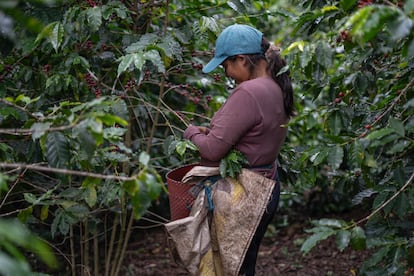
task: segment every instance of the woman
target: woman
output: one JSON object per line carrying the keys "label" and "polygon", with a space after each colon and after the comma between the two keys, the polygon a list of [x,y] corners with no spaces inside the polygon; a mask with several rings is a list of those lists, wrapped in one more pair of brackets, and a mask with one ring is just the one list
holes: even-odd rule
{"label": "woman", "polygon": [[[216,113],[213,117],[209,128],[191,125],[185,130],[184,138],[188,139],[198,147],[201,158],[201,164],[205,166],[217,166],[222,158],[232,149],[238,150],[244,154],[248,160],[251,169],[269,178],[277,180],[276,160],[287,133],[286,125],[294,112],[293,101],[293,91],[285,61],[281,57],[278,48],[270,44],[257,29],[246,25],[236,24],[225,28],[217,39],[214,58],[203,68],[203,73],[209,73],[220,65],[224,67],[226,75],[234,80],[237,86],[220,109]],[[240,273],[246,275],[254,275],[257,256],[259,246],[268,225],[271,221],[277,208],[280,192],[280,186],[277,182],[270,202],[246,254]]]}

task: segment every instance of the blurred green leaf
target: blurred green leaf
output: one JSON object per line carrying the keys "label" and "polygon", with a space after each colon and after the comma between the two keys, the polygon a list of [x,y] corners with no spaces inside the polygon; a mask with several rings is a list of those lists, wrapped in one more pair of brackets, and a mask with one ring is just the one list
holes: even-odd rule
{"label": "blurred green leaf", "polygon": [[404,137],[405,135],[405,129],[403,123],[399,120],[393,117],[390,117],[389,120],[389,124],[390,128],[391,128],[397,133],[401,136]]}
{"label": "blurred green leaf", "polygon": [[67,139],[62,133],[58,132],[52,132],[47,134],[46,142],[45,147],[45,154],[49,164],[51,167],[62,168],[66,168],[70,159],[70,155],[69,146]]}
{"label": "blurred green leaf", "polygon": [[359,226],[355,227],[354,227],[351,232],[351,240],[350,242],[352,249],[357,250],[362,250],[366,248],[366,238],[364,230]]}
{"label": "blurred green leaf", "polygon": [[148,166],[150,161],[150,157],[149,154],[143,151],[144,152],[141,152],[139,156],[139,160],[140,164],[142,164],[144,166]]}
{"label": "blurred green leaf", "polygon": [[340,4],[342,9],[346,11],[350,10],[357,2],[357,0],[340,0]]}
{"label": "blurred green leaf", "polygon": [[342,147],[338,146],[334,147],[332,147],[329,151],[328,160],[328,164],[335,170],[339,168],[343,161],[344,156],[344,152]]}
{"label": "blurred green leaf", "polygon": [[39,138],[44,135],[49,128],[50,128],[51,124],[52,123],[35,123],[31,126],[30,130],[32,131],[32,139],[35,140]]}
{"label": "blurred green leaf", "polygon": [[102,12],[100,7],[98,6],[97,6],[87,9],[87,18],[89,25],[90,23],[91,31],[93,32],[98,31],[100,27],[102,24]]}
{"label": "blurred green leaf", "polygon": [[338,248],[341,252],[349,245],[351,238],[351,232],[347,230],[339,230],[336,237],[336,243],[338,247]]}
{"label": "blurred green leaf", "polygon": [[302,244],[301,249],[301,251],[304,253],[302,254],[307,254],[318,242],[326,239],[335,234],[335,231],[327,227],[325,231],[315,233],[306,239],[306,241]]}

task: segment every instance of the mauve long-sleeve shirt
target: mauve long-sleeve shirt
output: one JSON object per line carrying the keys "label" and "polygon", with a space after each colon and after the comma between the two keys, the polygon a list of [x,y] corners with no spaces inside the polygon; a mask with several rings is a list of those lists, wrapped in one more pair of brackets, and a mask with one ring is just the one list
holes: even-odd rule
{"label": "mauve long-sleeve shirt", "polygon": [[233,148],[234,148],[245,154],[251,167],[265,166],[274,163],[279,153],[287,134],[287,126],[282,126],[287,124],[289,120],[284,111],[283,96],[281,89],[277,83],[270,77],[261,77],[246,81],[238,85],[230,95],[226,101],[214,115],[211,121],[208,133],[201,133],[197,126],[190,125],[185,131],[184,138],[188,139],[198,147],[201,158],[201,164],[207,166],[217,166],[222,158]]}

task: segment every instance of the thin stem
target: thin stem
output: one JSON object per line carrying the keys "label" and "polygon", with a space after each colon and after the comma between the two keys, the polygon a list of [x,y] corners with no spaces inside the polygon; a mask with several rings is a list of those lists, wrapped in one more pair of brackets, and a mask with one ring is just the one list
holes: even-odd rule
{"label": "thin stem", "polygon": [[115,275],[118,275],[123,262],[123,261],[127,247],[131,233],[132,226],[134,219],[133,213],[131,213],[126,231],[124,240],[121,252],[119,258],[116,271],[115,270]]}
{"label": "thin stem", "polygon": [[11,186],[11,187],[5,195],[1,203],[0,204],[0,209],[2,208],[6,201],[8,197],[14,188],[19,182],[20,178],[22,178],[27,170],[23,170],[25,171],[21,172],[17,178]]}
{"label": "thin stem", "polygon": [[42,171],[61,174],[72,175],[82,176],[102,179],[111,180],[128,181],[136,179],[134,178],[136,177],[131,177],[112,175],[106,175],[94,173],[64,169],[46,167],[37,165],[30,164],[16,163],[8,163],[0,162],[0,168],[18,168],[30,170]]}
{"label": "thin stem", "polygon": [[370,219],[380,211],[383,209],[398,196],[410,185],[414,178],[414,169],[413,172],[410,177],[404,185],[386,201],[380,206],[376,209],[370,214],[366,217],[362,219],[355,223],[357,225],[369,220]]}
{"label": "thin stem", "polygon": [[147,144],[147,148],[146,152],[149,153],[152,146],[152,141],[154,137],[156,128],[158,127],[158,122],[160,113],[160,109],[162,100],[162,95],[164,94],[165,84],[165,76],[162,76],[161,82],[160,83],[160,87],[158,99],[155,116],[153,120],[153,125],[151,129]]}
{"label": "thin stem", "polygon": [[69,228],[70,240],[69,238],[70,242],[71,260],[70,264],[71,266],[71,272],[72,276],[76,276],[76,266],[75,249],[74,242],[73,227],[71,224]]}
{"label": "thin stem", "polygon": [[121,198],[122,214],[120,218],[121,221],[120,226],[120,231],[117,242],[117,246],[115,254],[113,259],[113,263],[110,275],[112,276],[116,276],[115,272],[118,264],[119,262],[119,258],[121,251],[123,241],[125,233],[126,225],[126,214],[127,212],[125,206],[124,193],[122,193]]}
{"label": "thin stem", "polygon": [[[0,129],[0,133],[5,134],[20,136],[30,136],[35,131],[31,129],[21,129],[13,128],[11,129]],[[69,125],[61,126],[57,127],[53,127],[49,128],[46,130],[47,132],[62,131],[73,128],[77,125],[75,124],[71,124]]]}
{"label": "thin stem", "polygon": [[94,262],[94,274],[97,276],[99,276],[99,245],[97,228],[95,225],[93,240],[93,244]]}
{"label": "thin stem", "polygon": [[116,233],[117,229],[118,219],[119,214],[116,214],[114,219],[112,228],[111,237],[110,239],[108,251],[105,262],[105,276],[109,276],[110,270],[110,266],[112,258],[112,254],[114,246]]}
{"label": "thin stem", "polygon": [[83,275],[87,270],[88,274],[90,270],[89,265],[89,229],[88,220],[86,219],[84,223],[84,236],[82,240],[81,241],[81,247],[83,244],[84,250],[84,255],[83,266],[84,268]]}

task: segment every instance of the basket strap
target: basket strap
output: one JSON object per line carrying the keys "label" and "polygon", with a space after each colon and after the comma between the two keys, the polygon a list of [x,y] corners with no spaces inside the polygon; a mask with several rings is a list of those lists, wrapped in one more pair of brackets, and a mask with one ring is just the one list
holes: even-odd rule
{"label": "basket strap", "polygon": [[215,176],[210,176],[200,181],[199,185],[200,184],[204,187],[208,207],[207,205],[207,207],[209,212],[213,212],[214,210],[214,203],[212,198],[212,194],[211,190],[214,185],[218,180],[222,178],[220,175],[213,175]]}

